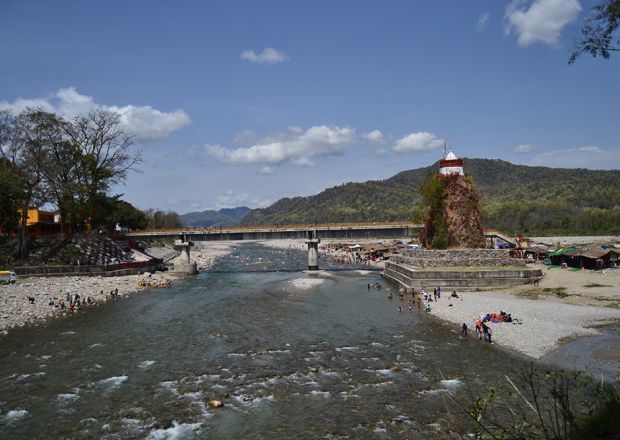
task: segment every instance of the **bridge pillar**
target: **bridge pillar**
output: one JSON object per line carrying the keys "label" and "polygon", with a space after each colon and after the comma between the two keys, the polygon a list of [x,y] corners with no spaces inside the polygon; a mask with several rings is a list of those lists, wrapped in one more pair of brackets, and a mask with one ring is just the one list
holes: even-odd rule
{"label": "bridge pillar", "polygon": [[316,230],[308,230],[306,233],[306,237],[307,237],[305,242],[308,246],[308,270],[315,271],[319,269],[318,262],[318,245],[320,242]]}
{"label": "bridge pillar", "polygon": [[192,263],[190,256],[190,250],[191,246],[194,246],[194,243],[187,240],[185,236],[183,239],[177,239],[174,244],[174,248],[180,252],[178,263],[174,263],[174,272],[181,272],[189,274],[194,274],[198,273],[197,266],[196,262]]}

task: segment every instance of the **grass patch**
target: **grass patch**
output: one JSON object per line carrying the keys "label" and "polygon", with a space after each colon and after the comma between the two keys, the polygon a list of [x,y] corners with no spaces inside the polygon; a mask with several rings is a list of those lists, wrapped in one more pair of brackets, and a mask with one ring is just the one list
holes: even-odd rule
{"label": "grass patch", "polygon": [[533,289],[524,290],[520,292],[519,291],[519,296],[524,297],[530,299],[538,299],[540,294],[540,289],[535,288]]}
{"label": "grass patch", "polygon": [[596,283],[591,283],[583,285],[583,287],[587,288],[602,287],[614,287],[611,285],[607,285]]}
{"label": "grass patch", "polygon": [[560,298],[565,298],[569,296],[566,292],[566,287],[554,287],[552,288],[544,288],[541,290],[545,293],[549,293],[554,294]]}

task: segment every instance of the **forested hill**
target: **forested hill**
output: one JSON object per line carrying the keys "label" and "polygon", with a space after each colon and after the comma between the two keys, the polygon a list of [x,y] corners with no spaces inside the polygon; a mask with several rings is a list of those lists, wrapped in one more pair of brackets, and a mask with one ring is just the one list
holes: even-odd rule
{"label": "forested hill", "polygon": [[[501,160],[479,159],[465,159],[465,172],[473,178],[481,193],[486,226],[494,227],[509,233],[521,233],[533,235],[556,234],[620,234],[620,171],[598,171],[582,169],[561,169],[516,165]],[[243,219],[242,224],[251,225],[410,220],[420,213],[416,206],[420,202],[418,188],[427,175],[438,168],[438,163],[431,166],[402,172],[386,180],[360,183],[349,183],[330,188],[316,195],[307,197],[283,198],[266,209],[256,209]]]}

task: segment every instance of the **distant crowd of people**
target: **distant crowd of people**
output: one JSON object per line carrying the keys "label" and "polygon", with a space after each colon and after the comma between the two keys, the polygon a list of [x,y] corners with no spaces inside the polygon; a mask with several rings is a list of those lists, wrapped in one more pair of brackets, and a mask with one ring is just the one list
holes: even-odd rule
{"label": "distant crowd of people", "polygon": [[[398,293],[400,302],[397,307],[398,312],[401,314],[406,306],[411,313],[416,308],[419,310],[423,309],[427,312],[431,312],[433,302],[438,302],[442,295],[441,286],[434,288],[432,293],[427,292],[423,289],[418,290],[414,289],[411,290],[411,299],[406,300],[408,295],[402,287]],[[482,340],[492,344],[492,339],[493,329],[487,324],[492,323],[513,323],[511,322],[519,323],[517,319],[513,319],[511,314],[503,311],[496,313],[481,313],[479,317],[475,320],[475,334]],[[367,283],[367,290],[374,288],[379,291],[383,288],[380,283]],[[463,323],[461,327],[461,336],[467,336],[469,330],[467,324]],[[456,298],[463,299],[454,289],[449,295],[449,299]],[[388,288],[387,299],[392,301],[394,296]],[[448,306],[452,306],[451,302]]]}

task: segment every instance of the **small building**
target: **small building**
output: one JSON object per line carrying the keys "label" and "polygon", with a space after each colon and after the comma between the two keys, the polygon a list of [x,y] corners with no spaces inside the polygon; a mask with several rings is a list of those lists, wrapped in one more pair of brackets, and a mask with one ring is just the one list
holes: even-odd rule
{"label": "small building", "polygon": [[[57,220],[57,214],[53,212],[41,210],[37,208],[28,208],[27,223],[28,235],[33,236],[40,236],[54,234],[61,232],[61,225]],[[21,216],[21,208],[17,211]]]}
{"label": "small building", "polygon": [[586,248],[573,250],[566,253],[566,264],[571,267],[575,267],[594,270],[601,270],[605,268],[616,267],[619,261],[620,250],[603,245],[599,245]]}
{"label": "small building", "polygon": [[463,159],[458,158],[451,150],[440,162],[440,168],[439,172],[443,175],[448,175],[453,174],[464,175],[463,163]]}

